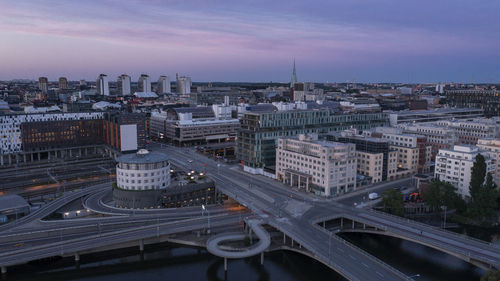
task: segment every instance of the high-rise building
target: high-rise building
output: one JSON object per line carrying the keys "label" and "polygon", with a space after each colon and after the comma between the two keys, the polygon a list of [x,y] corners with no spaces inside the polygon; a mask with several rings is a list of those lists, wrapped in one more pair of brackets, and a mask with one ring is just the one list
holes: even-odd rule
{"label": "high-rise building", "polygon": [[150,77],[146,74],[141,74],[141,75],[138,81],[138,85],[139,91],[144,92],[151,92],[151,81]]}
{"label": "high-rise building", "polygon": [[67,89],[68,87],[68,82],[66,77],[60,77],[59,80],[59,89]]}
{"label": "high-rise building", "polygon": [[191,77],[183,76],[179,77],[177,73],[176,75],[176,80],[177,92],[182,95],[189,94],[191,93],[191,86],[192,84]]}
{"label": "high-rise building", "polygon": [[48,81],[47,77],[39,77],[39,82],[38,86],[39,88],[42,92],[42,93],[46,94],[48,91]]}
{"label": "high-rise building", "polygon": [[471,179],[471,171],[474,164],[476,156],[480,153],[484,156],[486,161],[487,173],[493,173],[495,169],[492,161],[487,152],[479,149],[478,147],[469,145],[456,145],[451,149],[441,149],[436,157],[436,164],[434,177],[446,182],[450,183],[456,187],[458,194],[465,198],[470,196],[470,192],[469,188]]}
{"label": "high-rise building", "polygon": [[303,188],[307,191],[312,191],[318,195],[327,196],[338,196],[355,190],[356,186],[356,177],[357,161],[355,148],[355,144],[324,141],[319,141],[316,134],[307,135],[301,134],[294,138],[279,138],[276,153],[276,178],[293,187]]}
{"label": "high-rise building", "polygon": [[171,93],[171,89],[170,78],[167,76],[160,76],[158,82],[158,94]]}
{"label": "high-rise building", "polygon": [[96,86],[98,94],[105,96],[109,96],[110,95],[109,88],[109,84],[107,75],[103,74],[100,74],[96,81]]}
{"label": "high-rise building", "polygon": [[124,96],[132,94],[131,93],[131,78],[129,75],[123,74],[119,76],[117,80],[117,86],[120,93],[120,94]]}

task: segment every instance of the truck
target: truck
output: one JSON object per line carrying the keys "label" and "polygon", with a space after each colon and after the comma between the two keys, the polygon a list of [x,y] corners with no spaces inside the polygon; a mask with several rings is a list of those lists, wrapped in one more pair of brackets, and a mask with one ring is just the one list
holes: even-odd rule
{"label": "truck", "polygon": [[374,200],[379,198],[379,195],[376,193],[370,193],[368,196],[368,197],[370,200]]}

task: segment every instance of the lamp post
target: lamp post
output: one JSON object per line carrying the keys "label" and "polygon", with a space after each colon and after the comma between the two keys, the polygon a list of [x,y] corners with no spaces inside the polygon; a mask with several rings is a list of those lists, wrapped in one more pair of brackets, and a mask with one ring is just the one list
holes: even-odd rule
{"label": "lamp post", "polygon": [[207,233],[210,234],[210,215],[208,209],[209,208],[204,207],[206,206],[202,204],[202,216],[206,210],[207,214],[208,222],[208,226]]}

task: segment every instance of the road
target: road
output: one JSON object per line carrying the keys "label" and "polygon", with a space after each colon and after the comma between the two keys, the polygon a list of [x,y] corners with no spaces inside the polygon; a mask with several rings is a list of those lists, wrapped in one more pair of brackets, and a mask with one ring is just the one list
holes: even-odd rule
{"label": "road", "polygon": [[[378,280],[401,280],[401,274],[393,269],[342,240],[335,235],[331,235],[312,226],[313,222],[319,220],[327,220],[333,214],[340,216],[349,216],[365,223],[385,229],[387,233],[463,256],[464,259],[473,258],[500,267],[500,252],[498,247],[459,235],[419,223],[349,206],[340,202],[312,197],[293,190],[270,178],[249,175],[231,167],[214,161],[196,153],[191,148],[165,147],[163,151],[171,156],[171,160],[175,165],[186,169],[205,170],[209,176],[215,180],[217,188],[248,207],[258,215],[267,219],[269,224],[293,237],[308,249],[319,256],[346,277],[350,274],[357,276],[356,280]],[[333,260],[332,255],[327,249],[337,249],[339,255],[345,257],[345,252],[350,259]],[[360,261],[367,265],[369,270],[358,267]],[[365,277],[367,271],[381,273]],[[383,182],[384,188],[391,188],[388,184]],[[326,241],[330,241],[330,246],[326,245]],[[189,158],[194,161],[188,163]]]}

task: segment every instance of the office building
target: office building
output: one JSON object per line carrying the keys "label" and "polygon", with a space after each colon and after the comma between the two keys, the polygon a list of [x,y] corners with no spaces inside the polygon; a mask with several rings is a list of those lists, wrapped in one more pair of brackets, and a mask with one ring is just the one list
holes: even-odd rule
{"label": "office building", "polygon": [[427,123],[409,123],[399,124],[397,127],[402,129],[405,133],[424,135],[427,139],[427,143],[432,147],[431,159],[435,159],[437,154],[440,149],[447,149],[451,148],[458,143],[458,139],[453,129],[443,126],[438,125],[434,122]]}
{"label": "office building", "polygon": [[116,158],[117,164],[116,168],[117,184],[118,188],[129,190],[135,190],[139,191],[146,190],[157,190],[167,188],[170,184],[170,164],[167,155],[156,152],[150,152],[144,149],[140,149],[137,153],[125,154]]}
{"label": "office building", "polygon": [[138,91],[141,92],[151,92],[151,80],[149,76],[145,74],[141,74],[138,81]]}
{"label": "office building", "polygon": [[109,83],[107,75],[103,74],[100,74],[97,79],[96,82],[97,93],[100,95],[104,96],[108,96],[110,95],[109,88]]}
{"label": "office building", "polygon": [[131,95],[131,78],[129,75],[123,74],[119,76],[117,80],[117,87],[119,92],[122,96],[126,96]]}
{"label": "office building", "polygon": [[485,112],[481,109],[471,108],[439,108],[439,109],[419,111],[405,111],[391,112],[389,115],[390,121],[390,125],[394,127],[395,126],[402,123],[409,123],[430,122],[443,120],[460,119],[467,119],[479,117],[483,117]]}
{"label": "office building", "polygon": [[158,114],[152,114],[150,124],[151,124],[150,135],[159,138],[177,145],[196,145],[212,143],[216,143],[231,142],[233,146],[240,124],[239,120],[231,117],[231,107],[218,105],[210,107],[197,107],[173,108],[164,113]]}
{"label": "office building", "polygon": [[118,152],[127,152],[134,151],[146,147],[147,118],[145,113],[135,113],[113,112],[109,112],[104,115],[104,139],[105,143]]}
{"label": "office building", "polygon": [[274,170],[276,153],[277,139],[281,137],[291,137],[301,134],[309,134],[313,133],[322,134],[348,129],[352,127],[361,130],[388,125],[388,115],[384,113],[354,114],[346,115],[340,115],[338,111],[338,107],[330,107],[335,104],[326,103],[322,104],[290,103],[273,103],[274,107],[272,107],[267,111],[260,111],[256,112],[250,111],[244,112],[240,119],[241,125],[236,142],[237,148],[237,157],[240,161],[245,171],[256,174],[263,174],[267,168],[274,175]]}
{"label": "office building", "polygon": [[384,139],[360,135],[358,134],[357,130],[347,130],[337,133],[332,133],[322,136],[327,140],[345,143],[350,143],[355,145],[356,150],[358,179],[368,183],[375,183],[383,181],[392,180],[402,177],[401,173],[398,173],[397,164],[397,151],[391,147],[388,141]]}
{"label": "office building", "polygon": [[158,82],[158,88],[157,93],[160,94],[164,94],[171,93],[171,87],[170,78],[167,76],[160,76]]}
{"label": "office building", "polygon": [[500,92],[497,90],[473,89],[453,89],[451,90],[446,90],[446,101],[449,106],[465,108],[480,108],[484,110],[485,117],[500,116]]}
{"label": "office building", "polygon": [[479,139],[477,145],[477,147],[485,152],[491,160],[493,166],[493,170],[492,175],[495,183],[499,188],[500,186],[500,139],[488,138],[490,139]]}
{"label": "office building", "polygon": [[47,77],[39,77],[38,87],[40,91],[45,94],[48,92],[48,81]]}
{"label": "office building", "polygon": [[470,189],[469,191],[471,176],[471,171],[474,164],[476,155],[480,153],[485,157],[487,169],[487,173],[493,173],[495,170],[493,163],[486,152],[475,146],[467,145],[456,145],[451,149],[441,149],[436,157],[436,164],[434,176],[438,179],[453,184],[457,189],[457,193],[464,198],[470,197]]}
{"label": "office building", "polygon": [[476,145],[479,138],[495,138],[500,137],[500,117],[494,117],[489,119],[485,118],[478,118],[463,120],[445,120],[436,122],[436,125],[444,127],[453,130],[458,140],[457,140],[459,144],[465,144]]}
{"label": "office building", "polygon": [[327,196],[338,196],[355,190],[356,186],[356,173],[357,161],[355,148],[354,144],[332,142],[326,141],[318,141],[317,135],[314,134],[308,135],[301,134],[294,138],[279,138],[276,153],[276,178],[284,183],[293,187],[303,188],[307,191],[311,191],[318,195]]}

